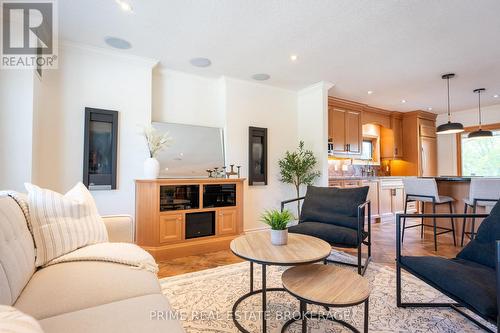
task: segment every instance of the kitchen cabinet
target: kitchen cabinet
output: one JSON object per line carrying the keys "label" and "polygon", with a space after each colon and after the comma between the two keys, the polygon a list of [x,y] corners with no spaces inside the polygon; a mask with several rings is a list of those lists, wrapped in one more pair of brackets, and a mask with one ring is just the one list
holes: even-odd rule
{"label": "kitchen cabinet", "polygon": [[341,109],[331,108],[329,111],[329,140],[333,145],[333,153],[346,153],[345,125],[346,111]]}
{"label": "kitchen cabinet", "polygon": [[391,116],[391,128],[381,127],[381,157],[388,159],[401,159],[403,156],[403,131],[402,118],[398,116]]}
{"label": "kitchen cabinet", "polygon": [[378,217],[379,215],[379,181],[377,180],[364,180],[361,182],[361,186],[368,186],[369,188],[367,199],[370,200],[371,204],[371,211],[372,217]]}
{"label": "kitchen cabinet", "polygon": [[391,117],[391,127],[393,131],[394,139],[394,157],[398,158],[402,158],[403,156],[403,131],[402,118],[398,117]]}
{"label": "kitchen cabinet", "polygon": [[[404,189],[403,182],[401,178],[381,178],[380,182],[379,197],[379,212],[380,218],[382,222],[389,221],[394,221],[395,214],[399,213],[404,212],[405,198],[405,194]],[[416,212],[416,206],[414,202],[408,204],[408,212]]]}
{"label": "kitchen cabinet", "polygon": [[347,111],[345,119],[345,135],[347,148],[347,152],[353,154],[361,154],[362,142],[362,133],[361,116],[361,112],[353,111]]}
{"label": "kitchen cabinet", "polygon": [[346,110],[338,108],[329,108],[329,140],[333,147],[333,153],[342,154],[361,154],[362,138],[361,111],[356,111]]}
{"label": "kitchen cabinet", "polygon": [[404,114],[402,118],[402,129],[404,133],[402,140],[404,152],[404,163],[391,164],[391,175],[396,176],[437,176],[437,145],[435,125],[436,114],[423,111],[412,111]]}
{"label": "kitchen cabinet", "polygon": [[420,165],[421,169],[420,172],[420,176],[425,177],[437,176],[437,139],[429,137],[421,137],[420,141],[421,145],[420,158]]}

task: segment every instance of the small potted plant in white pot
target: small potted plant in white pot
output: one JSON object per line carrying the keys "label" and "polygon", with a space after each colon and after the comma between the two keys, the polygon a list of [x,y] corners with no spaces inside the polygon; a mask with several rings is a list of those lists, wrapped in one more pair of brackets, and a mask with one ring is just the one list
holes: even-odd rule
{"label": "small potted plant in white pot", "polygon": [[293,216],[291,212],[287,210],[281,211],[275,209],[273,210],[267,210],[263,213],[261,217],[261,221],[267,224],[271,227],[271,243],[274,245],[286,245],[288,241],[288,231],[287,227],[289,222],[293,220]]}

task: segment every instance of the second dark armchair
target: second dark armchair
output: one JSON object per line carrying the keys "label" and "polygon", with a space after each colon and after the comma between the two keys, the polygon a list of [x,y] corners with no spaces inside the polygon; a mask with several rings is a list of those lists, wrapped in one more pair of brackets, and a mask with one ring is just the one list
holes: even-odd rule
{"label": "second dark armchair", "polygon": [[[301,213],[298,224],[289,228],[289,232],[309,235],[322,239],[335,247],[348,248],[357,248],[358,261],[356,265],[348,263],[340,262],[343,264],[357,266],[359,274],[364,275],[371,256],[371,230],[370,226],[371,214],[371,207],[370,202],[366,200],[369,187],[348,188],[346,189],[337,188],[308,186],[306,196],[295,199],[283,201],[281,204],[282,211],[286,204],[300,200],[304,200]],[[362,262],[362,245],[368,246],[368,255],[363,266]]]}

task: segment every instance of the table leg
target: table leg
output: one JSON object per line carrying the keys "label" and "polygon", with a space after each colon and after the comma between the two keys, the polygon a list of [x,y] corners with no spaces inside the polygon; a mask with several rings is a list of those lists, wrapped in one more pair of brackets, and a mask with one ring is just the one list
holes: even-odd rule
{"label": "table leg", "polygon": [[302,333],[307,333],[307,305],[304,301],[300,301],[300,314],[302,318]]}
{"label": "table leg", "polygon": [[364,307],[365,307],[364,316],[364,333],[368,333],[369,314],[369,300],[368,298],[365,302]]}
{"label": "table leg", "polygon": [[262,332],[265,333],[267,329],[266,318],[267,305],[266,296],[266,287],[267,289],[266,282],[266,265],[262,263]]}
{"label": "table leg", "polygon": [[253,262],[250,262],[250,292],[253,292],[254,288],[254,271]]}

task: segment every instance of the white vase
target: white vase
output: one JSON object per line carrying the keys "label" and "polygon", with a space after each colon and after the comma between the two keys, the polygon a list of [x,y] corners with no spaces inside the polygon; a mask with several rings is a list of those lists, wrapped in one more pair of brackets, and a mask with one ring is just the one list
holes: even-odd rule
{"label": "white vase", "polygon": [[288,230],[286,229],[284,230],[271,230],[271,243],[274,245],[286,245],[288,241]]}
{"label": "white vase", "polygon": [[147,179],[154,179],[158,178],[160,170],[160,166],[159,161],[155,158],[150,158],[152,157],[148,158],[144,161],[144,177]]}

